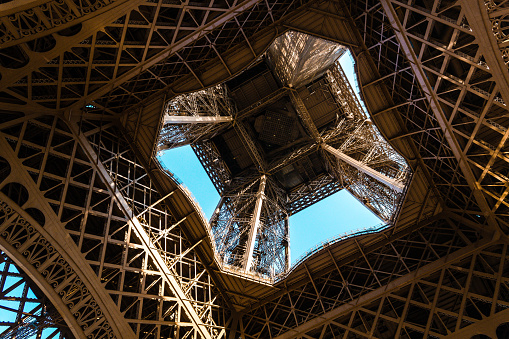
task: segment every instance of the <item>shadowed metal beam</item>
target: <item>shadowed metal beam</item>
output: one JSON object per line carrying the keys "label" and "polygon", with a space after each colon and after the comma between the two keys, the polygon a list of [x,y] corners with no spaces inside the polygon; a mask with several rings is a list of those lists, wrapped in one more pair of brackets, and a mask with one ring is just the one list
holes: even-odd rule
{"label": "shadowed metal beam", "polygon": [[134,216],[128,222],[132,226],[144,249],[152,259],[159,271],[163,273],[162,277],[168,284],[179,303],[189,317],[196,332],[200,334],[201,338],[212,338],[207,326],[203,322],[193,304],[189,299],[171,268],[158,251],[153,241],[146,232],[138,219],[114,181],[109,174],[107,169],[102,163],[84,134],[80,133],[76,123],[72,128],[75,136],[91,161],[95,166],[98,173],[111,190],[115,196],[119,206],[123,209],[126,215]]}
{"label": "shadowed metal beam", "polygon": [[[17,1],[8,2],[0,5],[0,20],[5,26],[7,30],[3,38],[0,42],[0,48],[4,48],[22,43],[45,36],[54,32],[62,30],[78,24],[82,22],[93,18],[105,12],[116,13],[119,17],[123,12],[119,12],[117,7],[126,3],[131,2],[130,6],[136,3],[130,0],[104,1],[97,1],[97,6],[90,6],[88,2],[80,2],[69,0],[65,0],[59,1],[59,11],[47,11],[43,10],[54,5],[52,0],[48,0],[44,2],[40,1],[17,0]],[[11,19],[17,17],[21,18],[26,17],[31,17],[31,22],[25,19],[25,25],[21,25],[15,26],[16,21]],[[23,8],[20,12],[20,7]]]}
{"label": "shadowed metal beam", "polygon": [[388,295],[393,291],[405,285],[414,283],[420,278],[437,271],[449,264],[466,257],[472,253],[481,249],[493,243],[493,239],[492,238],[482,239],[449,255],[424,266],[414,271],[394,280],[389,283],[363,295],[357,299],[355,304],[351,303],[347,303],[340,306],[310,320],[274,338],[277,339],[289,339],[298,337],[303,335],[311,330],[321,326],[326,323],[333,321],[341,315],[358,308],[362,307],[362,305],[374,299]]}
{"label": "shadowed metal beam", "polygon": [[[484,1],[472,0],[461,0],[462,8],[474,35],[476,36],[476,40],[484,57],[492,75],[499,88],[502,97],[506,103],[509,103],[509,71],[502,58],[501,46],[497,45],[497,40],[494,34],[494,26],[498,22],[492,23],[488,14],[486,5]],[[492,15],[497,15],[495,11]]]}
{"label": "shadowed metal beam", "polygon": [[191,44],[206,35],[211,31],[220,27],[241,13],[247,10],[259,2],[261,0],[247,0],[229,8],[228,10],[209,23],[201,26],[185,37],[177,41],[172,43],[154,56],[143,63],[140,64],[124,74],[116,78],[111,80],[105,85],[87,97],[83,98],[71,106],[71,108],[80,108],[86,103],[96,99],[106,94],[113,89],[119,86],[140,74],[159,62],[167,58],[183,48]]}
{"label": "shadowed metal beam", "polygon": [[[0,80],[0,90],[3,90],[10,86],[23,77],[38,69],[43,65],[67,51],[73,46],[79,46],[79,43],[91,36],[94,36],[98,29],[112,22],[126,14],[138,6],[146,2],[146,0],[131,0],[127,1],[123,0],[118,0],[111,5],[104,7],[108,10],[98,10],[92,15],[86,15],[71,21],[64,21],[62,24],[48,30],[43,30],[39,33],[32,34],[13,41],[17,45],[24,49],[30,59],[29,63],[20,69],[12,69],[0,66],[0,72],[3,76]],[[55,40],[55,47],[45,52],[33,52],[22,43],[33,40],[53,32],[57,32],[80,23],[82,26],[78,33],[71,36],[67,36],[56,34],[52,36]],[[8,21],[8,17],[2,17],[2,6],[6,6],[9,4],[4,4],[0,6],[0,18],[1,22]],[[2,49],[12,45],[9,41],[6,45],[0,45]],[[10,3],[17,5],[17,0]]]}

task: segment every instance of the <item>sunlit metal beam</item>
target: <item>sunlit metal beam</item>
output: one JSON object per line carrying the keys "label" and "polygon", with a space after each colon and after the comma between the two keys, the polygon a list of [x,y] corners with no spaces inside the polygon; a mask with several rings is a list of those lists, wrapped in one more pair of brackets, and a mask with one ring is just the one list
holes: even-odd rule
{"label": "sunlit metal beam", "polygon": [[405,185],[400,181],[391,178],[375,170],[363,163],[349,156],[337,149],[331,146],[326,144],[322,144],[321,147],[339,159],[358,169],[359,170],[377,180],[388,186],[392,189],[399,193],[403,192]]}

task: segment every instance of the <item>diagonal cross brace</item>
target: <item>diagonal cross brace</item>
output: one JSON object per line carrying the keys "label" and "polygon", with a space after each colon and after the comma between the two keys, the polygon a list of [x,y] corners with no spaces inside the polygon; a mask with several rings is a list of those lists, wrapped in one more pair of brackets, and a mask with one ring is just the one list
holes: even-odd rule
{"label": "diagonal cross brace", "polygon": [[234,2],[235,5],[231,7],[226,11],[210,22],[197,28],[190,34],[166,47],[160,52],[149,59],[118,77],[110,80],[107,84],[103,86],[92,94],[83,98],[74,104],[70,109],[83,107],[84,103],[88,103],[95,100],[111,91],[115,88],[144,72],[156,64],[162,61],[206,35],[210,32],[224,25],[259,2],[261,0],[246,0],[240,3]]}
{"label": "diagonal cross brace", "polygon": [[373,169],[367,165],[347,155],[331,146],[326,144],[321,144],[322,148],[329,152],[337,158],[345,162],[354,167],[360,171],[364,173],[386,185],[395,191],[399,193],[403,192],[405,186],[402,182],[389,177]]}

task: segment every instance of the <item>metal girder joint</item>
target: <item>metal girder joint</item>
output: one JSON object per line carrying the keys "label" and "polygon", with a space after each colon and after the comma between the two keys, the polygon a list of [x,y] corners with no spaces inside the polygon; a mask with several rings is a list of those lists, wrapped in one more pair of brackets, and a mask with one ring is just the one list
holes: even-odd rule
{"label": "metal girder joint", "polygon": [[381,0],[382,7],[394,31],[403,52],[409,62],[415,76],[421,88],[424,93],[432,111],[443,132],[449,146],[458,162],[458,164],[469,185],[473,192],[474,198],[487,218],[489,225],[495,229],[499,229],[499,225],[492,213],[487,201],[482,192],[479,184],[476,180],[467,160],[466,156],[462,151],[456,139],[453,134],[452,127],[442,109],[437,95],[431,86],[423,69],[421,62],[416,55],[401,23],[392,5],[389,0]]}

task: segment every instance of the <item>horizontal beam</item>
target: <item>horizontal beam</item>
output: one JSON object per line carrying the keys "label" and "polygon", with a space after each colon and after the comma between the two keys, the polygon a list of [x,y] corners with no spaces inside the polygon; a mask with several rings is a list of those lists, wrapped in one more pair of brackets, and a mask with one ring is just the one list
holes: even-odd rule
{"label": "horizontal beam", "polygon": [[165,115],[164,120],[164,124],[176,124],[199,123],[215,123],[230,122],[234,119],[230,116],[173,116]]}
{"label": "horizontal beam", "polygon": [[392,189],[399,193],[403,192],[404,184],[400,181],[391,178],[375,170],[363,163],[347,155],[331,146],[326,144],[322,144],[322,148],[341,160],[356,168],[366,174],[388,186]]}

